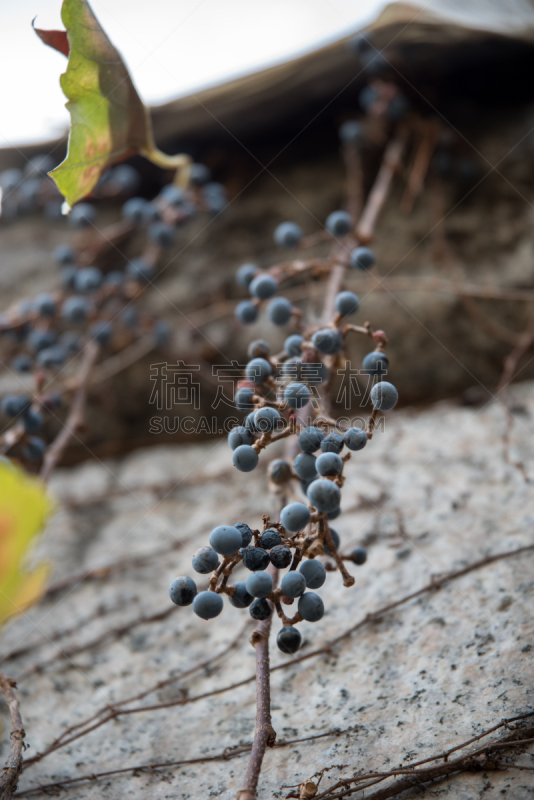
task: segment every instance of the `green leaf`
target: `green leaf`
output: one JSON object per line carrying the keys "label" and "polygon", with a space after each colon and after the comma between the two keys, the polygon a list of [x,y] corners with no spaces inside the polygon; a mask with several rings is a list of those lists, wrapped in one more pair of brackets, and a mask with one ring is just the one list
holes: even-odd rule
{"label": "green leaf", "polygon": [[61,87],[68,100],[66,105],[71,117],[67,156],[63,162],[50,173],[70,206],[90,194],[103,172],[113,164],[137,153],[142,154],[162,168],[180,170],[181,182],[187,182],[190,159],[186,155],[166,156],[155,147],[149,115],[137,92],[127,69],[119,53],[107,37],[86,0],[63,0],[62,19],[65,26],[70,47],[67,69],[60,79]]}

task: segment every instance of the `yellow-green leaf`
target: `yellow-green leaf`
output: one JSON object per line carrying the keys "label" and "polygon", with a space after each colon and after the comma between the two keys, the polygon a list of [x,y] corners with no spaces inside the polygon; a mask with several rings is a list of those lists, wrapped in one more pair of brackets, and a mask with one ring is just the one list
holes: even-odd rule
{"label": "yellow-green leaf", "polygon": [[43,484],[27,475],[17,468],[2,461],[0,465],[0,626],[9,618],[19,613],[39,598],[43,591],[49,568],[47,564],[41,563],[31,572],[26,572],[24,568],[25,557],[34,540],[42,530],[46,520],[51,511],[51,503]]}
{"label": "yellow-green leaf", "polygon": [[71,118],[67,155],[64,161],[50,173],[70,206],[90,194],[102,173],[114,163],[139,152],[165,169],[183,169],[186,181],[190,158],[183,155],[167,156],[155,148],[149,115],[138,94],[122,58],[103,30],[86,0],[63,0],[62,15],[70,47],[67,69],[60,79],[62,89],[68,100],[67,105]]}

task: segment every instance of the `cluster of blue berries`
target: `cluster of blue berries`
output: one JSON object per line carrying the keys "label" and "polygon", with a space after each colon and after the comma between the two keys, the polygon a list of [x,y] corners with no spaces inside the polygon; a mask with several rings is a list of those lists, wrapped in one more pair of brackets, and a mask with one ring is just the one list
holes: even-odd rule
{"label": "cluster of blue berries", "polygon": [[[142,336],[151,336],[156,347],[165,346],[172,330],[165,321],[155,319],[143,311],[137,301],[144,288],[156,275],[155,264],[159,249],[171,245],[176,227],[184,223],[200,210],[218,213],[227,204],[224,186],[212,182],[209,170],[203,164],[192,164],[190,170],[190,187],[186,190],[168,184],[153,201],[132,197],[123,204],[122,215],[125,221],[136,226],[145,226],[151,258],[134,258],[120,268],[105,273],[97,267],[80,264],[80,253],[70,244],[61,244],[54,250],[53,257],[60,270],[58,290],[20,301],[0,316],[0,339],[12,372],[33,374],[35,386],[34,394],[5,395],[0,404],[1,414],[14,422],[13,433],[2,437],[1,452],[26,463],[42,461],[47,448],[46,440],[41,435],[47,419],[68,401],[63,391],[46,392],[46,383],[59,377],[59,371],[68,368],[89,341],[95,341],[104,353],[111,355],[124,349]],[[0,174],[3,201],[17,200],[17,190],[31,180],[37,180],[47,186],[51,181],[45,173],[53,167],[46,156],[31,161],[25,171],[9,170]],[[98,185],[94,196],[112,196],[132,193],[140,183],[137,171],[128,165],[119,165],[105,173]],[[69,223],[76,228],[95,227],[97,212],[93,203],[81,202],[74,206],[69,215]]]}
{"label": "cluster of blue berries", "polygon": [[[343,469],[351,453],[361,451],[371,439],[377,412],[391,410],[399,400],[395,387],[384,379],[389,363],[384,348],[388,341],[384,331],[373,331],[368,323],[360,328],[347,323],[346,318],[359,310],[360,300],[352,291],[340,291],[335,299],[335,313],[331,325],[305,327],[298,323],[298,332],[286,336],[283,353],[273,358],[268,342],[258,339],[249,344],[248,360],[235,394],[235,408],[245,413],[244,420],[228,434],[234,467],[248,473],[258,466],[260,452],[274,441],[295,433],[300,448],[292,463],[280,458],[271,462],[268,472],[271,483],[291,495],[290,481],[298,481],[306,502],[294,501],[284,506],[276,523],[265,515],[263,531],[253,530],[244,522],[220,526],[211,531],[209,545],[201,548],[193,557],[193,569],[200,574],[212,573],[206,589],[199,591],[191,577],[178,577],[170,583],[170,599],[179,606],[192,605],[194,613],[206,620],[219,616],[223,608],[223,595],[227,595],[232,606],[248,609],[253,619],[266,620],[275,610],[283,625],[277,636],[278,647],[285,653],[295,653],[301,645],[301,635],[295,625],[302,620],[316,622],[324,615],[324,602],[316,591],[325,583],[327,568],[339,570],[345,586],[354,585],[354,577],[346,570],[346,560],[361,566],[366,560],[366,552],[360,546],[347,555],[340,554],[340,537],[329,523],[341,514],[341,491],[344,482]],[[342,429],[322,411],[319,389],[329,380],[330,369],[340,363],[346,335],[354,331],[373,338],[376,348],[363,359],[363,370],[374,382],[370,395],[374,407],[367,429],[354,426]],[[261,301],[270,300],[266,313],[277,326],[300,318],[300,313],[285,297],[274,298],[281,277],[292,277],[291,266],[285,274],[279,266],[264,272],[251,264],[244,264],[237,272],[237,285],[248,289],[252,298],[239,303],[235,316],[245,324],[255,321]],[[326,220],[326,229],[333,238],[348,236],[354,229],[353,219],[344,211],[335,211]],[[277,227],[274,239],[279,246],[295,248],[302,240],[302,230],[290,221]],[[350,265],[367,271],[376,261],[371,249],[358,247],[350,251]],[[243,580],[229,585],[230,574],[240,565],[251,573]],[[271,574],[287,569],[277,586]],[[283,607],[296,603],[297,609],[290,618]],[[325,566],[320,559],[326,556],[334,560]],[[317,403],[311,403],[315,387]],[[306,413],[310,417],[308,425],[303,419]],[[328,262],[325,272],[334,266]]]}
{"label": "cluster of blue berries", "polygon": [[[168,591],[172,602],[180,606],[192,605],[194,613],[205,620],[216,618],[223,610],[223,595],[227,596],[230,604],[239,609],[248,608],[252,619],[267,620],[275,609],[284,624],[277,636],[277,645],[283,653],[292,654],[300,648],[302,637],[295,625],[301,621],[316,622],[324,616],[324,602],[316,590],[325,584],[327,569],[317,556],[330,554],[324,543],[326,537],[337,549],[340,538],[332,528],[317,534],[314,541],[303,533],[313,516],[308,507],[299,502],[290,504],[281,511],[281,523],[272,523],[264,517],[264,531],[253,530],[244,522],[219,526],[210,533],[209,546],[200,547],[192,559],[193,570],[202,575],[212,574],[207,589],[199,592],[196,583],[192,578],[184,576],[173,579]],[[359,565],[365,563],[367,556],[364,548],[356,548],[345,558]],[[241,565],[250,573],[242,580],[229,584],[228,579],[235,568]],[[287,570],[281,578],[279,587],[275,587],[271,574],[267,571],[270,565],[279,570]],[[287,616],[282,607],[296,604],[296,613],[291,617]]]}
{"label": "cluster of blue berries", "polygon": [[[257,320],[260,306],[263,302],[268,301],[266,311],[268,319],[275,325],[283,326],[289,323],[292,318],[298,318],[301,314],[286,297],[275,296],[279,288],[280,277],[251,263],[245,263],[236,272],[236,282],[239,287],[248,290],[251,299],[243,300],[236,306],[235,315],[237,320],[243,324],[252,324]],[[288,221],[280,224],[275,230],[274,241],[279,247],[292,249],[302,244],[303,234],[301,228],[295,223]],[[348,213],[340,210],[331,213],[325,223],[325,229],[330,236],[336,239],[342,239],[353,231],[354,222]],[[359,246],[351,250],[349,257],[350,264],[354,269],[368,270],[375,264],[374,253],[367,247]],[[337,299],[342,308],[337,310],[343,315],[354,313],[357,309],[359,302],[352,293],[345,292]],[[274,271],[279,275],[281,269],[277,267]],[[291,277],[291,269],[286,277]]]}

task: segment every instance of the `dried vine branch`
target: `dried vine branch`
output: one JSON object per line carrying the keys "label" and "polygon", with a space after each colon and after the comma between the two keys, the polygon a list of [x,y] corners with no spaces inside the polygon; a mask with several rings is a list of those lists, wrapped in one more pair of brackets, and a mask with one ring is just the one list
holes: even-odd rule
{"label": "dried vine branch", "polygon": [[0,800],[11,800],[18,784],[18,780],[22,770],[25,731],[24,730],[18,702],[14,691],[17,683],[0,671],[0,688],[8,705],[11,719],[10,751],[5,765],[0,776]]}
{"label": "dried vine branch", "polygon": [[[404,775],[402,779],[366,796],[367,800],[389,800],[400,797],[405,792],[441,779],[447,776],[468,771],[485,771],[514,769],[515,765],[511,761],[501,762],[497,759],[508,750],[515,752],[526,750],[525,746],[534,742],[534,728],[520,723],[533,716],[533,711],[507,720],[503,720],[498,724],[465,742],[439,754],[407,766],[403,766],[389,771],[361,773],[349,779],[342,779],[323,792],[315,795],[315,800],[338,800],[352,795],[392,777]],[[512,732],[502,738],[471,751],[454,759],[448,758],[452,753],[465,748],[503,727]],[[421,766],[437,760],[445,763],[429,766]],[[515,721],[519,721],[518,725],[511,729],[510,724]],[[526,769],[521,764],[518,769]],[[296,796],[291,793],[288,797]]]}
{"label": "dried vine branch", "polygon": [[43,481],[47,481],[63,454],[71,439],[83,424],[88,384],[92,369],[100,352],[100,347],[96,342],[90,341],[86,347],[81,367],[76,382],[77,387],[71,409],[63,427],[58,435],[47,450],[40,476]]}

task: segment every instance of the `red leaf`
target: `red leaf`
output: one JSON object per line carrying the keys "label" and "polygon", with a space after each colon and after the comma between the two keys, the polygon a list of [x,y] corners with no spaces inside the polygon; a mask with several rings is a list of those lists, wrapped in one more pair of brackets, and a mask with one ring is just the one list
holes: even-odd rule
{"label": "red leaf", "polygon": [[34,26],[35,18],[32,22],[32,26],[35,32],[45,44],[61,53],[68,58],[70,49],[66,31],[62,30],[47,30],[39,29]]}

